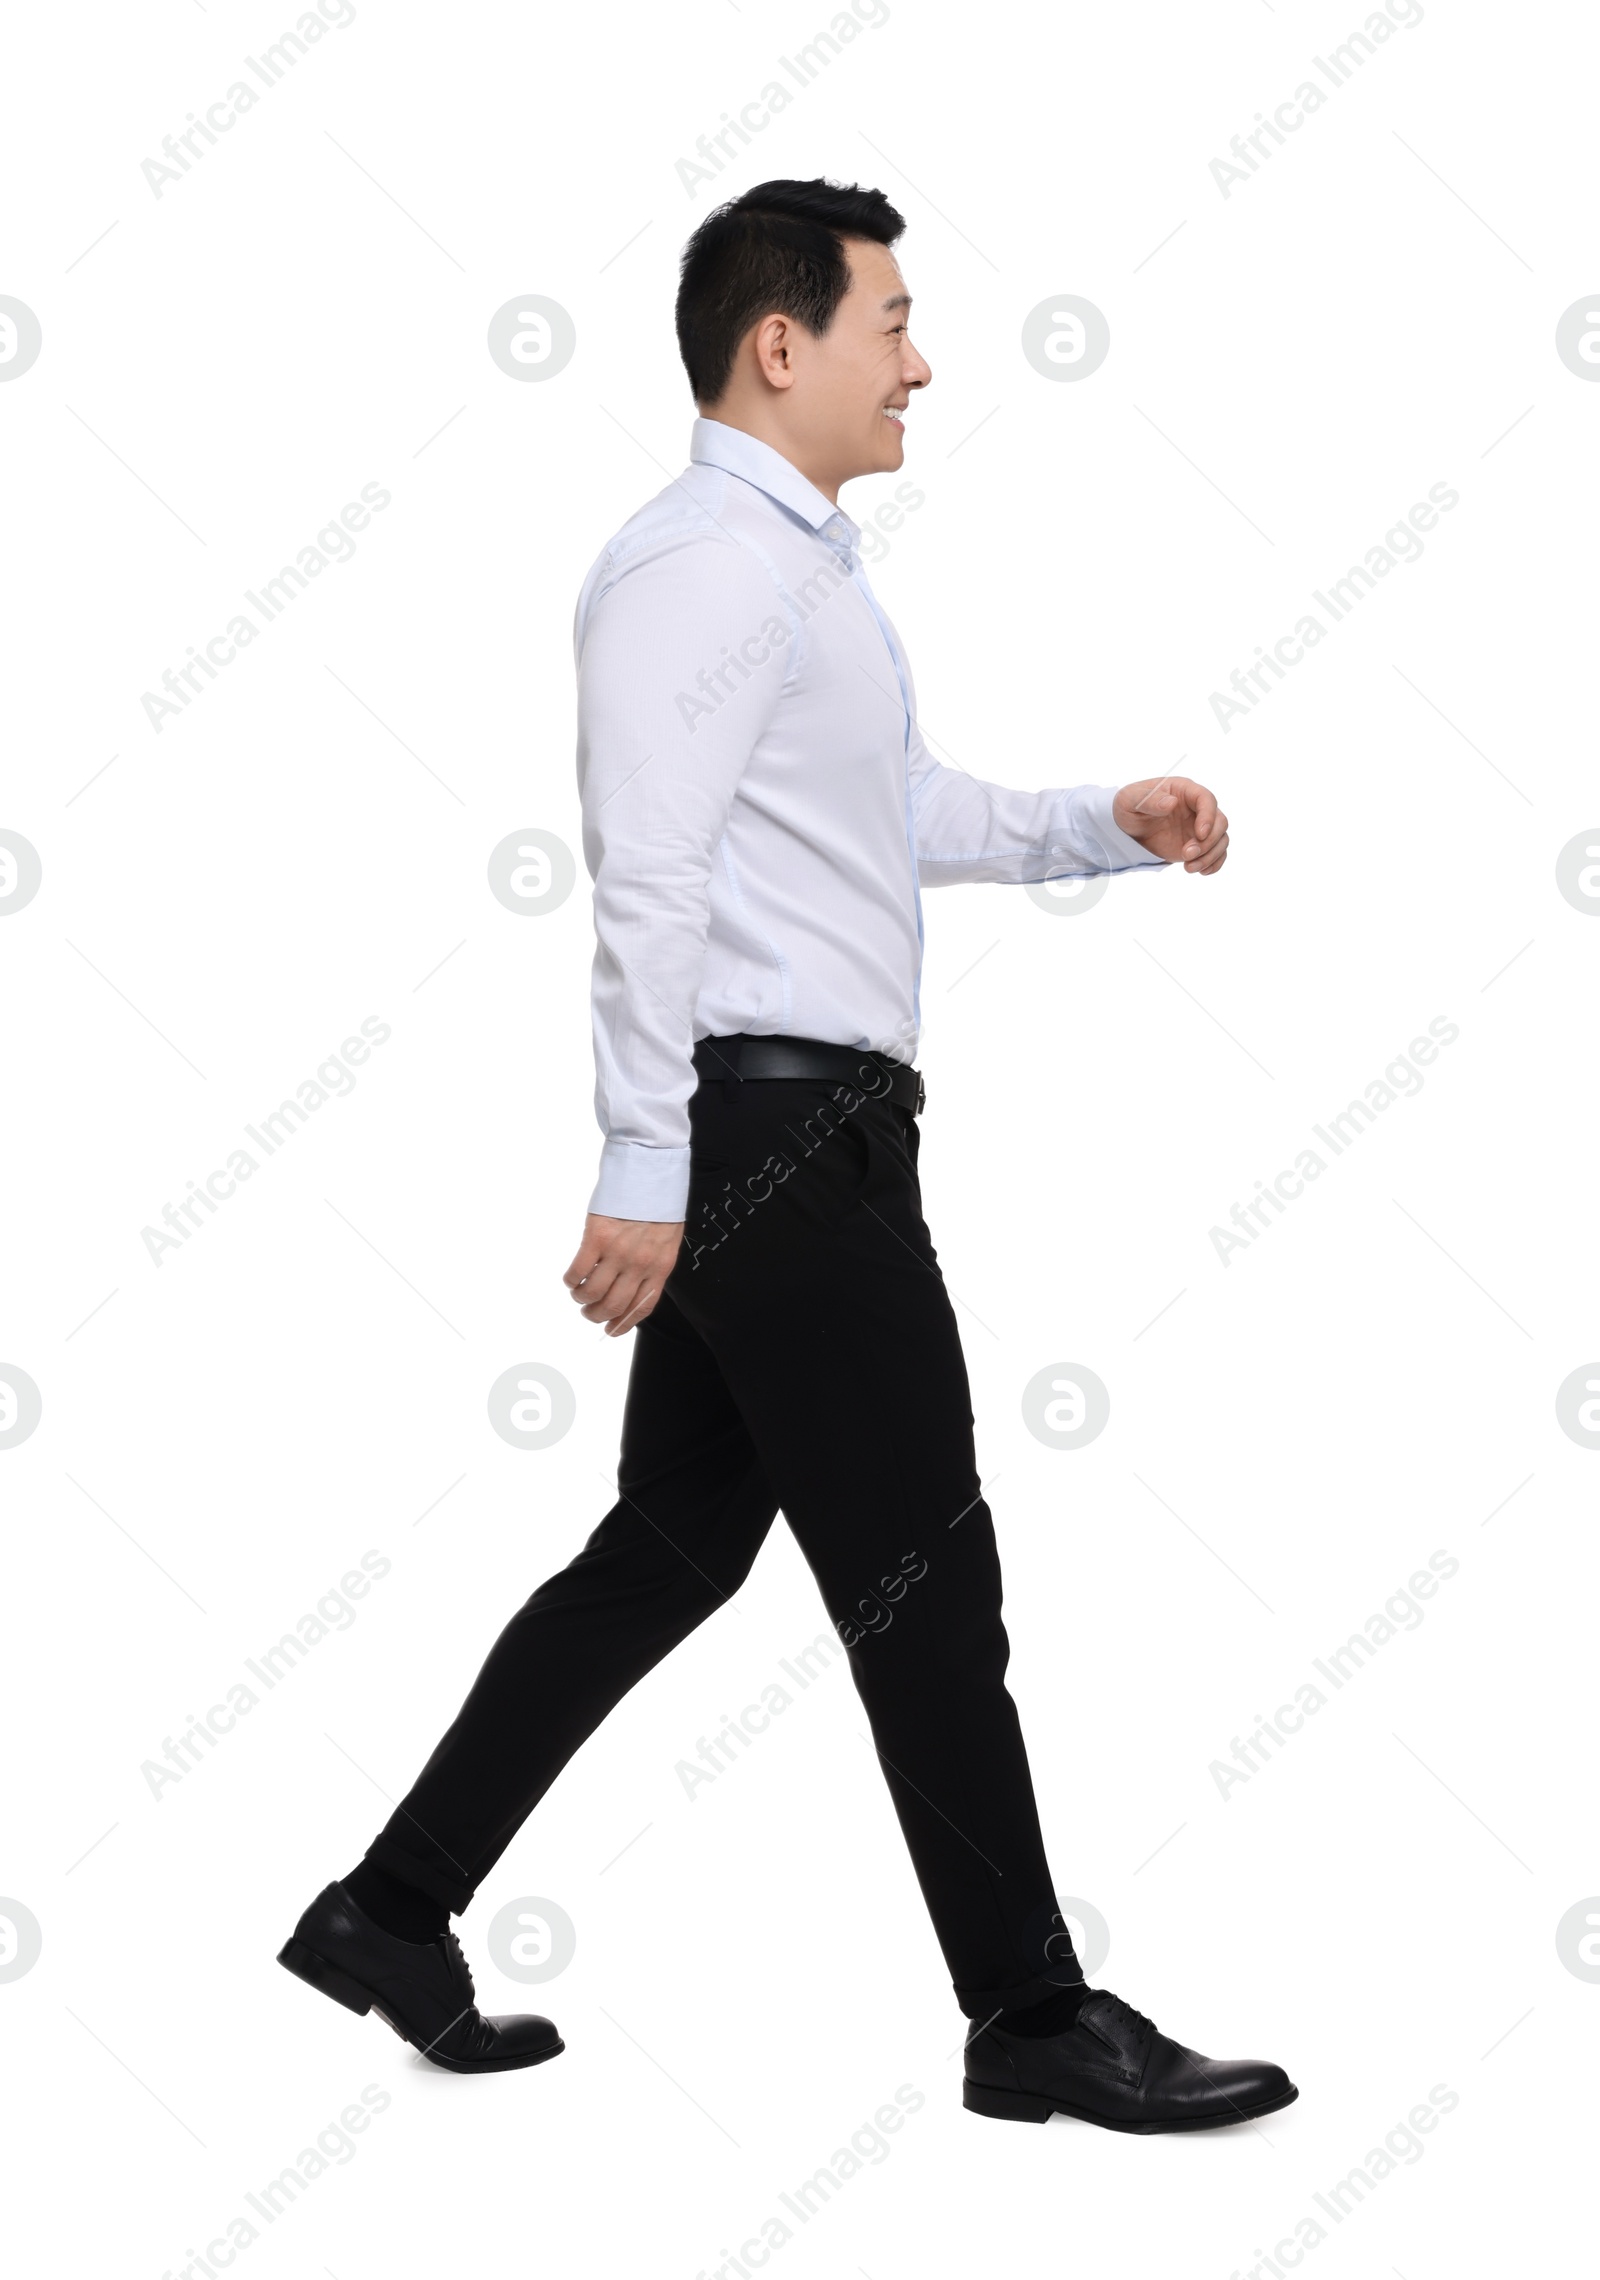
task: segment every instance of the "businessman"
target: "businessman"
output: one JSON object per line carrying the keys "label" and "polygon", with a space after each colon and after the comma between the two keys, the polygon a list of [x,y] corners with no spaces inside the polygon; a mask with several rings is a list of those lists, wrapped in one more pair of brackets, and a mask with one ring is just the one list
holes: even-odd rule
{"label": "businessman", "polygon": [[[902,467],[905,411],[932,374],[909,337],[910,298],[892,250],[905,224],[881,192],[814,180],[767,182],[710,214],[683,252],[676,330],[697,410],[688,468],[621,527],[591,568],[577,604],[578,766],[597,941],[591,994],[602,1158],[582,1238],[564,1279],[584,1319],[634,1337],[615,1501],[576,1558],[537,1590],[500,1635],[454,1722],[363,1859],[308,1907],[279,1960],[356,2013],[373,2010],[436,2063],[465,2073],[532,2066],[564,2047],[547,2019],[482,2017],[450,1917],[461,1912],[564,1765],[624,1693],[738,1589],[781,1509],[849,1657],[889,1792],[969,2030],[963,2099],[977,2113],[1034,2122],[1059,2112],[1136,2134],[1205,2128],[1269,2114],[1298,2095],[1278,2065],[1201,2057],[1083,1975],[1054,1893],[1007,1668],[996,1539],[975,1463],[969,1388],[955,1318],[920,1205],[918,1031],[924,887],[967,881],[1025,883],[1167,865],[1213,877],[1228,855],[1228,825],[1210,791],[1186,779],[1011,791],[935,762],[920,735],[910,662],[864,573],[841,485]],[[854,1901],[863,1979],[892,1951],[896,1931]]]}

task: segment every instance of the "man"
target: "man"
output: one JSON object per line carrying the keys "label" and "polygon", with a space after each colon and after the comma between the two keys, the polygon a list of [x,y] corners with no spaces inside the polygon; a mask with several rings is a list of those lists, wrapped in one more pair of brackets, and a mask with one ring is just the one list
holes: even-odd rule
{"label": "man", "polygon": [[584,1316],[614,1338],[636,1330],[615,1503],[578,1556],[515,1615],[413,1789],[354,1869],[311,1904],[280,1960],[355,2011],[373,2008],[438,2064],[469,2072],[534,2064],[564,2047],[542,2018],[482,2019],[450,1925],[561,1768],[625,1691],[739,1587],[781,1506],[837,1626],[970,2034],[964,2100],[979,2113],[1040,2122],[1055,2110],[1135,2133],[1207,2127],[1270,2113],[1298,2094],[1276,2065],[1199,2058],[1107,1991],[1088,1990],[1054,1898],[1007,1667],[995,1538],[975,1467],[969,1390],[954,1317],[919,1204],[916,1046],[923,885],[972,880],[1018,883],[1170,863],[1211,876],[1227,857],[1227,824],[1210,792],[1184,778],[1033,793],[1004,790],[935,763],[919,735],[909,662],[862,571],[840,484],[902,466],[906,404],[932,377],[908,336],[909,297],[891,250],[905,224],[881,193],[815,181],[762,184],[708,217],[684,251],[676,327],[698,410],[688,469],[627,523],[593,565],[578,602],[579,770],[597,936],[592,995],[602,1167],[567,1283]]}

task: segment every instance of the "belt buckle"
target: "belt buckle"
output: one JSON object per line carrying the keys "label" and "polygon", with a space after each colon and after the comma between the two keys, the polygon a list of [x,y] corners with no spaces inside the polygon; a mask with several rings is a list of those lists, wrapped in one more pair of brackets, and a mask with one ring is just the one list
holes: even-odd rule
{"label": "belt buckle", "polygon": [[919,1115],[923,1112],[925,1104],[925,1087],[922,1075],[918,1071],[917,1080],[917,1087],[914,1114]]}

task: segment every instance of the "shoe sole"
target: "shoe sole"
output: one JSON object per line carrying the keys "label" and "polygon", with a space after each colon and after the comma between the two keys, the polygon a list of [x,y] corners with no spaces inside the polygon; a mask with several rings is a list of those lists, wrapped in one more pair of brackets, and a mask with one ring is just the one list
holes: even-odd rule
{"label": "shoe sole", "polygon": [[305,1983],[361,2017],[374,2011],[399,2037],[435,2065],[461,2074],[516,2070],[539,2064],[563,2052],[566,2044],[558,2037],[553,2043],[533,2051],[476,2061],[455,2059],[417,2041],[415,2035],[383,2009],[376,1994],[297,1939],[291,1938],[277,1956],[279,1963]]}
{"label": "shoe sole", "polygon": [[963,2102],[965,2109],[993,2118],[1044,2124],[1056,2113],[1097,2126],[1129,2134],[1168,2134],[1218,2128],[1251,2121],[1285,2108],[1299,2097],[1298,2087],[1292,2085],[1284,2095],[1248,2108],[1234,2107],[1225,2112],[1167,2120],[1114,2117],[1047,2096],[1009,2091],[977,2084],[968,2079],[963,2082]]}

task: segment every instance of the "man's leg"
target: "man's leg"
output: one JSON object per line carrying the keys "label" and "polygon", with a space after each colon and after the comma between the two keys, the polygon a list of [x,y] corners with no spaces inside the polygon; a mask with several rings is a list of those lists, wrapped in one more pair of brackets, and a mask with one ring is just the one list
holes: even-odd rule
{"label": "man's leg", "polygon": [[[715,1355],[847,1650],[885,1776],[962,2007],[977,2020],[1050,1997],[1082,1976],[1055,1905],[1020,1726],[1004,1678],[1008,1653],[993,1525],[976,1476],[969,1390],[956,1322],[920,1208],[914,1119],[885,1100],[837,1091],[830,1083],[770,1082],[702,1085],[693,1102],[700,1156],[725,1167],[726,1187],[702,1183],[692,1201],[685,1256],[668,1289]],[[881,1944],[893,1953],[893,1925],[882,1925]]]}
{"label": "man's leg", "polygon": [[[718,1207],[690,1227],[691,1263],[672,1278],[678,1307],[704,1331],[841,1632],[912,1858],[963,2009],[976,2022],[965,2047],[963,2104],[983,2115],[1039,2123],[1058,2112],[1136,2134],[1219,2127],[1279,2110],[1298,2096],[1284,2069],[1266,2060],[1213,2060],[1176,2042],[1109,1990],[1087,1989],[1051,1890],[1018,1721],[1004,1683],[1007,1652],[993,1534],[974,1468],[967,1382],[952,1310],[922,1216],[916,1173],[918,1129],[906,1110],[844,1092],[831,1119],[818,1087],[756,1082],[700,1089],[693,1111],[703,1156],[719,1152],[728,1170]],[[898,1968],[892,1926],[883,1926],[884,1969]]]}
{"label": "man's leg", "polygon": [[775,1516],[777,1498],[709,1349],[666,1297],[636,1331],[623,1426],[617,1501],[570,1564],[542,1584],[502,1632],[455,1720],[366,1856],[377,1867],[459,1912],[567,1761],[626,1691],[741,1585]]}

